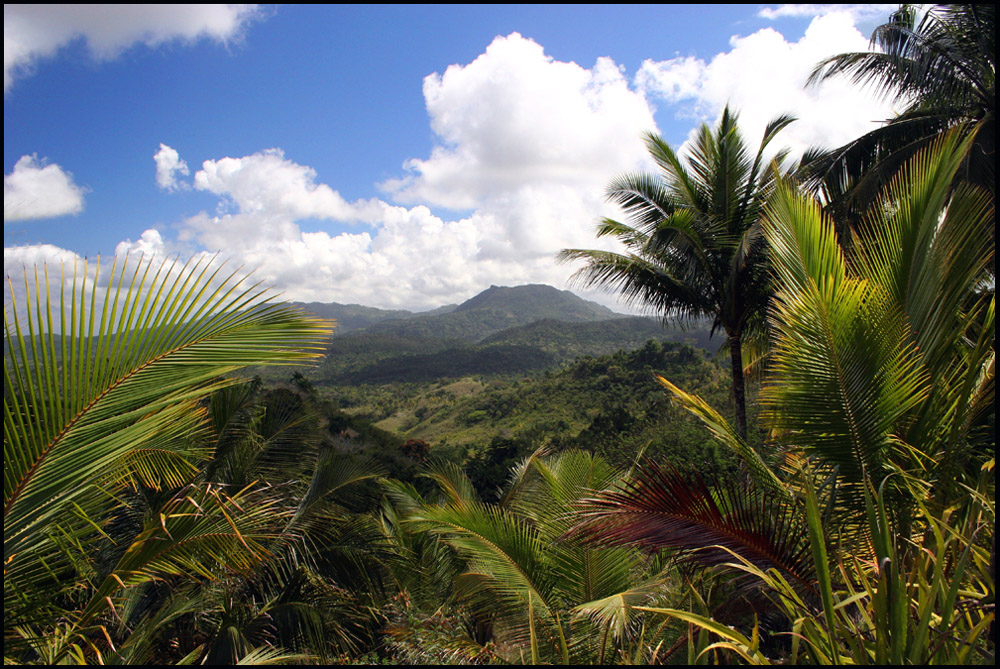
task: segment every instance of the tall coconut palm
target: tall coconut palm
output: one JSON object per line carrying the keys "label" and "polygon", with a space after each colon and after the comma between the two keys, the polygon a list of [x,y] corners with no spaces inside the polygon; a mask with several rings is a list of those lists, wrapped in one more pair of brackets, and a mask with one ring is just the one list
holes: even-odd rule
{"label": "tall coconut palm", "polygon": [[621,206],[629,218],[628,224],[607,218],[598,223],[597,236],[615,238],[625,246],[625,253],[594,250],[566,249],[559,254],[562,261],[583,260],[587,264],[573,276],[583,285],[617,289],[627,303],[640,305],[665,318],[691,319],[713,318],[712,331],[722,330],[727,335],[732,365],[733,395],[739,434],[746,438],[746,410],[743,347],[746,331],[762,320],[768,295],[766,257],[760,226],[761,208],[775,181],[785,152],[780,152],[770,164],[765,163],[763,152],[779,131],[795,120],[783,115],[769,122],[756,152],[752,154],[737,126],[737,115],[726,107],[715,130],[703,125],[685,161],[660,136],[650,133],[645,136],[646,146],[660,173],[628,173],[615,178],[607,189],[607,199]]}
{"label": "tall coconut palm", "polygon": [[862,214],[903,164],[945,130],[958,126],[964,134],[975,134],[976,140],[958,176],[995,193],[995,5],[936,5],[918,21],[917,6],[904,5],[873,32],[871,43],[880,50],[839,54],[819,62],[809,80],[814,83],[842,75],[901,105],[903,110],[884,125],[837,149],[812,151],[802,160],[802,172],[808,183],[822,191],[827,202],[833,204],[839,217]]}

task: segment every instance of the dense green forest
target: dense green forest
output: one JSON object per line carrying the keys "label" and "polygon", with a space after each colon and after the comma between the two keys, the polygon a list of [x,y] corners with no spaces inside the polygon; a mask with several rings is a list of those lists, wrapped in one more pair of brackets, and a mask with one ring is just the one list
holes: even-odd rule
{"label": "dense green forest", "polygon": [[625,317],[548,286],[493,287],[464,303],[421,314],[348,305],[275,303],[239,275],[201,258],[180,267],[124,258],[94,292],[87,272],[63,295],[26,280],[27,303],[5,307],[4,659],[7,664],[730,664],[987,664],[994,659],[995,575],[995,8],[946,4],[923,15],[904,5],[872,36],[881,51],[837,56],[817,64],[813,78],[842,77],[876,85],[899,101],[901,113],[878,130],[836,150],[808,152],[797,165],[770,157],[791,117],[772,120],[762,139],[742,136],[737,109],[702,127],[686,160],[656,134],[645,139],[657,172],[616,176],[606,192],[625,217],[600,221],[596,234],[619,240],[621,252],[567,248],[558,259],[576,263],[578,284],[605,287],[658,318]]}

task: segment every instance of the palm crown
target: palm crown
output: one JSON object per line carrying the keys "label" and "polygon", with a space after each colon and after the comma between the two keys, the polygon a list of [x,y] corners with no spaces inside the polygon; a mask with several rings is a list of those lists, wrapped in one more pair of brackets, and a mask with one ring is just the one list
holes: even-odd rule
{"label": "palm crown", "polygon": [[834,203],[843,214],[859,214],[865,210],[903,164],[945,130],[957,126],[977,137],[959,176],[991,191],[995,188],[995,7],[988,5],[938,5],[919,19],[915,6],[904,5],[872,33],[872,44],[881,51],[843,53],[819,62],[809,80],[813,83],[842,74],[903,105],[903,111],[879,128],[835,150],[812,150],[802,159],[803,173],[809,183],[823,192],[826,201]]}
{"label": "palm crown", "polygon": [[795,119],[783,115],[769,122],[756,153],[751,152],[738,128],[737,115],[726,107],[715,130],[703,125],[685,162],[661,137],[648,133],[644,140],[660,173],[627,173],[611,181],[606,198],[622,207],[629,218],[628,224],[605,217],[597,227],[598,237],[614,237],[625,245],[625,253],[567,248],[560,255],[561,260],[584,260],[587,264],[574,275],[585,285],[617,288],[626,302],[643,305],[662,316],[690,320],[706,317],[713,318],[713,331],[722,329],[728,337],[733,367],[733,387],[739,431],[746,434],[742,346],[745,333],[761,322],[768,294],[765,250],[759,224],[762,206],[775,181],[785,152],[779,153],[769,165],[764,162],[765,149],[778,132]]}

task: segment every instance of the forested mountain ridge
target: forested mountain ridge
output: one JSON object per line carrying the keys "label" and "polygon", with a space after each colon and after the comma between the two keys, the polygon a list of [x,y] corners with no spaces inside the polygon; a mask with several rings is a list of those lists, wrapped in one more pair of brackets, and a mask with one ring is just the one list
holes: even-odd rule
{"label": "forested mountain ridge", "polygon": [[571,322],[617,318],[624,316],[594,302],[585,300],[568,291],[541,284],[529,284],[511,287],[494,285],[460,304],[449,304],[427,311],[416,312],[400,309],[384,309],[356,304],[342,304],[334,302],[299,302],[294,304],[317,316],[336,321],[336,334],[340,335],[368,329],[383,333],[438,337],[449,335],[434,332],[436,327],[448,331],[462,331],[462,327],[473,321],[467,316],[440,317],[455,313],[478,312],[484,317],[475,320],[495,324],[476,327],[476,334],[463,338],[473,338],[516,325],[526,324],[544,318],[553,318]]}
{"label": "forested mountain ridge", "polygon": [[389,310],[355,304],[348,304],[317,302],[300,302],[295,304],[324,319],[333,319],[336,323],[335,334],[341,335],[350,332],[363,329],[380,322],[390,320],[399,320],[422,316],[426,316],[447,313],[455,309],[456,305],[452,304],[443,306],[427,312],[414,312],[406,310]]}
{"label": "forested mountain ridge", "polygon": [[638,347],[650,340],[674,341],[712,350],[718,345],[710,340],[704,324],[689,330],[667,329],[656,319],[619,314],[593,302],[583,300],[572,293],[544,285],[526,285],[514,287],[493,286],[456,307],[402,317],[387,317],[411,312],[392,312],[351,305],[316,305],[313,312],[328,317],[341,313],[350,318],[348,327],[354,327],[363,319],[380,319],[365,328],[349,330],[346,336],[334,336],[318,369],[306,375],[319,384],[421,382],[475,375],[520,374],[558,367],[584,355],[598,356]]}
{"label": "forested mountain ridge", "polygon": [[381,320],[364,329],[365,333],[389,334],[430,339],[451,338],[472,342],[509,328],[528,324],[544,318],[552,318],[569,322],[586,322],[624,317],[596,303],[581,299],[569,291],[559,290],[551,286],[535,284],[512,287],[492,286],[446,313],[417,314],[406,318]]}
{"label": "forested mountain ridge", "polygon": [[638,316],[633,316],[593,322],[568,323],[560,320],[547,318],[499,332],[480,340],[479,345],[509,344],[514,345],[532,345],[561,356],[601,355],[613,352],[618,349],[632,349],[640,346],[650,339],[668,340],[688,343],[696,347],[712,351],[718,346],[718,340],[709,337],[709,328],[704,325],[683,329],[675,326],[665,327],[655,319]]}
{"label": "forested mountain ridge", "polygon": [[522,286],[509,287],[492,285],[487,289],[456,307],[455,312],[491,309],[505,311],[519,318],[527,318],[533,320],[548,317],[569,321],[578,321],[617,318],[623,315],[594,302],[579,297],[567,290],[560,290],[544,284],[527,284]]}

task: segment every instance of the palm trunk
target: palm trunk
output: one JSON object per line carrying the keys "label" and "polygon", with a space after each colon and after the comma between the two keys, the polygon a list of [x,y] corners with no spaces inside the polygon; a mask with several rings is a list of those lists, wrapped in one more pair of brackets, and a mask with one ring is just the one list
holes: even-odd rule
{"label": "palm trunk", "polygon": [[747,437],[747,424],[746,411],[745,388],[743,369],[741,336],[730,334],[729,339],[733,382],[732,386],[738,435],[745,441]]}

